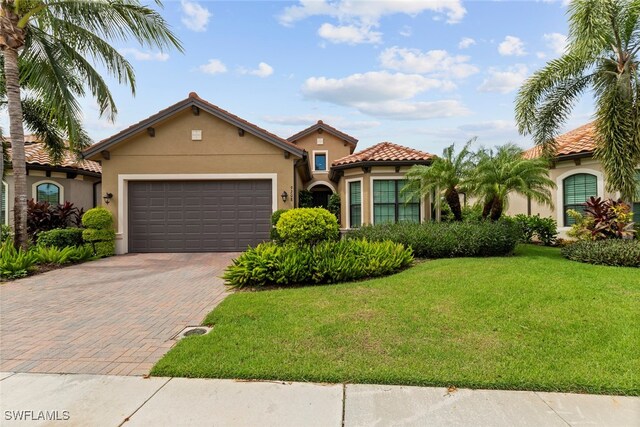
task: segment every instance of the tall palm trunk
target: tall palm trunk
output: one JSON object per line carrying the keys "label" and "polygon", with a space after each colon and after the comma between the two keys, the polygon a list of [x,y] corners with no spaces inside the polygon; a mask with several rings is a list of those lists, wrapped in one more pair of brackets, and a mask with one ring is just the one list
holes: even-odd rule
{"label": "tall palm trunk", "polygon": [[451,188],[446,190],[445,194],[445,198],[447,203],[450,207],[456,221],[462,221],[462,214],[459,196],[458,192],[455,188]]}
{"label": "tall palm trunk", "polygon": [[504,208],[504,203],[502,199],[497,196],[494,199],[492,207],[491,206],[490,218],[493,222],[499,220],[502,215]]}
{"label": "tall palm trunk", "polygon": [[14,191],[14,221],[15,245],[26,249],[28,240],[27,231],[27,192],[26,169],[22,107],[20,97],[18,58],[17,50],[9,48],[4,50],[5,61],[4,62],[10,127],[12,154],[12,163]]}
{"label": "tall palm trunk", "polygon": [[28,243],[27,228],[27,194],[23,118],[20,91],[18,50],[24,46],[25,35],[23,29],[18,26],[19,17],[14,11],[14,0],[7,0],[1,2],[0,21],[0,44],[4,57],[5,82],[7,95],[12,153],[12,158],[14,206],[14,221],[15,245],[26,249]]}

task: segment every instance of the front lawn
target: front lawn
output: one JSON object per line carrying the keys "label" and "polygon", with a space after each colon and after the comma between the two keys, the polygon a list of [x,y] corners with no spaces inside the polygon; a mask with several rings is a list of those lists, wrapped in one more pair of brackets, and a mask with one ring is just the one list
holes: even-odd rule
{"label": "front lawn", "polygon": [[640,278],[637,269],[595,266],[564,260],[557,249],[522,245],[514,257],[447,259],[427,261],[394,276],[354,283],[239,293],[230,296],[206,318],[205,323],[215,327],[207,336],[185,338],[153,367],[152,375],[170,376],[421,385],[503,389],[546,390],[640,395]]}

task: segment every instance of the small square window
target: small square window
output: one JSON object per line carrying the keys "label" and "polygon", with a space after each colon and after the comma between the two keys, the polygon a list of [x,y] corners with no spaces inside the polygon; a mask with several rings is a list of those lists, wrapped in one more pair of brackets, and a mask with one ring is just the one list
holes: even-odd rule
{"label": "small square window", "polygon": [[192,130],[191,133],[192,141],[201,141],[202,139],[202,130]]}
{"label": "small square window", "polygon": [[326,154],[315,154],[314,157],[314,170],[319,171],[326,171],[327,167]]}
{"label": "small square window", "polygon": [[319,145],[323,145],[324,141],[324,139],[322,138],[317,138],[317,144]]}

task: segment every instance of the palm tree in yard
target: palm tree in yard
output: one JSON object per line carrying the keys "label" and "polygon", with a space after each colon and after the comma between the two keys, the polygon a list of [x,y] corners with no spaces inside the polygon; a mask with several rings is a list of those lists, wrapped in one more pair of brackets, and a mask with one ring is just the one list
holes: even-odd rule
{"label": "palm tree in yard", "polygon": [[513,144],[506,144],[494,150],[481,150],[478,154],[478,163],[468,181],[471,192],[479,198],[483,208],[482,218],[489,218],[494,221],[499,219],[507,207],[509,194],[516,193],[541,203],[552,206],[552,197],[550,189],[555,187],[555,183],[548,176],[548,161],[544,159],[527,159],[523,157],[523,149]]}
{"label": "palm tree in yard", "polygon": [[474,166],[472,159],[473,154],[470,150],[470,146],[475,139],[470,139],[456,156],[454,144],[444,149],[442,157],[436,157],[430,166],[420,165],[414,165],[406,174],[408,181],[405,191],[415,196],[431,195],[434,191],[442,193],[454,216],[455,220],[462,221],[462,213],[459,195],[464,188],[466,178]]}
{"label": "palm tree in yard", "polygon": [[64,131],[72,149],[80,149],[89,142],[80,126],[81,112],[77,98],[88,94],[97,101],[101,115],[113,120],[117,111],[113,98],[105,82],[92,64],[98,63],[121,84],[128,84],[135,95],[135,78],[132,66],[110,43],[133,39],[143,46],[165,49],[175,47],[181,50],[180,43],[159,13],[135,0],[0,0],[0,47],[4,61],[4,73],[12,151],[12,165],[15,189],[14,228],[16,245],[26,247],[28,240],[26,230],[26,213],[27,201],[22,98],[21,89],[28,88],[31,95],[48,107],[49,117],[54,119]]}
{"label": "palm tree in yard", "polygon": [[519,92],[516,102],[516,119],[521,134],[532,134],[536,144],[541,145],[546,153],[554,153],[554,137],[569,115],[573,106],[581,94],[589,90],[593,92],[595,100],[596,157],[601,161],[607,178],[607,190],[619,191],[624,199],[633,200],[637,184],[635,170],[640,162],[640,82],[638,76],[640,41],[640,0],[573,0],[568,8],[569,20],[568,46],[565,54],[549,63],[525,82]]}

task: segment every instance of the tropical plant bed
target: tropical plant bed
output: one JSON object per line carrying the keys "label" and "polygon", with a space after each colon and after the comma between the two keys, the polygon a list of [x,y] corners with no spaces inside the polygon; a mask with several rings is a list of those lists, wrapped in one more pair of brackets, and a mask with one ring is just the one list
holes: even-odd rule
{"label": "tropical plant bed", "polygon": [[640,360],[637,356],[637,344],[640,340],[639,282],[636,269],[596,266],[567,261],[557,248],[520,246],[513,257],[446,259],[423,262],[394,276],[353,283],[233,294],[209,315],[203,323],[216,326],[207,336],[185,338],[152,368],[152,375],[169,376],[444,386],[480,388],[560,391],[640,395]]}

